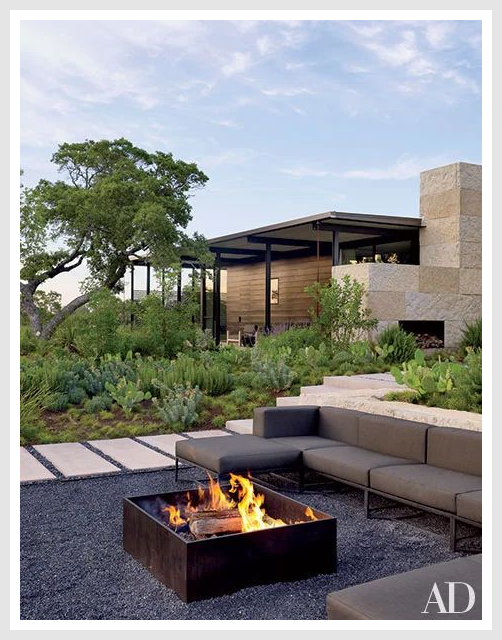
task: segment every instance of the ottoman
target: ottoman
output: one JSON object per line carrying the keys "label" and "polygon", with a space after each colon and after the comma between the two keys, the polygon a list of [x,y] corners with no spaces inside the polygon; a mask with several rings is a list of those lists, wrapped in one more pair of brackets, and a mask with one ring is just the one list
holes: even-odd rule
{"label": "ottoman", "polygon": [[256,436],[248,435],[236,435],[229,437],[211,437],[196,439],[185,439],[176,442],[176,460],[180,459],[189,462],[220,475],[232,472],[247,472],[286,469],[301,469],[301,451],[295,448]]}

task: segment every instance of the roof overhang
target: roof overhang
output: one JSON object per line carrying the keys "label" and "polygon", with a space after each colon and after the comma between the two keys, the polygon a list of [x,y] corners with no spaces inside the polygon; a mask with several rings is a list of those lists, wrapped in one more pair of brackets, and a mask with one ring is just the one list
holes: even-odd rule
{"label": "roof overhang", "polygon": [[267,245],[270,245],[274,257],[292,257],[311,254],[320,245],[331,245],[334,230],[338,232],[340,245],[356,244],[362,241],[390,241],[411,238],[423,224],[422,218],[342,212],[332,211],[221,236],[210,239],[209,245],[212,252],[219,254],[221,260],[228,263],[261,261]]}

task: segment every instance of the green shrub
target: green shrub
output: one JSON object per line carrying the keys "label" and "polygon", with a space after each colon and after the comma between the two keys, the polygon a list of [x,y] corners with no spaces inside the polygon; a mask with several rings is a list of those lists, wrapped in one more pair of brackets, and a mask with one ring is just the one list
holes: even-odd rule
{"label": "green shrub", "polygon": [[68,399],[71,404],[77,405],[82,403],[87,397],[85,390],[80,386],[74,386],[69,389],[68,394]]}
{"label": "green shrub", "polygon": [[318,348],[322,341],[322,337],[318,330],[313,327],[293,327],[279,333],[266,336],[260,336],[257,342],[257,347],[260,352],[268,354],[276,353],[280,348],[289,348],[294,354],[300,350],[309,347]]}
{"label": "green shrub", "polygon": [[165,389],[173,388],[177,385],[183,385],[188,384],[193,387],[197,386],[202,391],[212,396],[217,396],[226,393],[232,389],[234,381],[232,376],[226,368],[220,365],[216,364],[205,366],[202,362],[198,362],[189,356],[183,355],[172,362],[170,368],[159,372],[157,379]]}
{"label": "green shrub", "polygon": [[33,333],[30,327],[23,324],[20,328],[20,352],[21,356],[31,354],[36,352],[38,347],[38,339]]}
{"label": "green shrub", "polygon": [[276,393],[283,391],[291,386],[295,377],[295,373],[286,363],[285,358],[281,357],[274,358],[268,357],[262,358],[257,350],[253,354],[253,360],[252,365],[256,376],[255,380],[258,384],[260,388],[266,389]]}
{"label": "green shrub", "polygon": [[42,411],[47,405],[50,399],[50,391],[47,385],[42,384],[37,388],[33,388],[26,390],[21,390],[20,401],[20,430],[22,443],[33,441],[37,434],[41,428],[41,417]]}
{"label": "green shrub", "polygon": [[378,354],[385,362],[399,364],[412,360],[417,347],[416,339],[414,335],[405,331],[398,325],[392,325],[387,327],[378,335],[377,342],[375,349]]}
{"label": "green shrub", "polygon": [[135,407],[140,403],[151,398],[151,394],[148,392],[144,392],[139,389],[138,384],[124,378],[123,378],[115,385],[109,382],[106,383],[105,387],[112,398],[123,410],[126,414],[130,414]]}
{"label": "green shrub", "polygon": [[411,403],[415,403],[417,400],[417,393],[411,389],[407,391],[391,391],[386,394],[383,399],[387,401],[398,401]]}
{"label": "green shrub", "polygon": [[462,339],[460,345],[461,349],[465,352],[469,349],[482,349],[482,319],[480,318],[471,324],[467,324],[462,332]]}
{"label": "green shrub", "polygon": [[462,365],[448,361],[437,361],[431,367],[427,366],[423,352],[417,348],[414,359],[402,365],[402,370],[396,367],[392,367],[391,371],[396,381],[400,384],[405,384],[410,388],[416,391],[419,396],[436,393],[446,393],[452,390],[454,385],[454,376],[458,374],[462,369]]}
{"label": "green shrub", "polygon": [[70,399],[67,393],[56,392],[58,393],[51,394],[47,403],[46,408],[51,411],[58,412],[66,411],[70,403]]}
{"label": "green shrub", "polygon": [[340,281],[333,277],[326,285],[316,282],[305,289],[314,300],[314,304],[309,310],[313,325],[325,338],[330,340],[337,346],[346,346],[352,343],[377,325],[377,321],[370,318],[371,312],[365,308],[363,303],[365,292],[364,286],[357,280],[347,275]]}
{"label": "green shrub", "polygon": [[109,395],[105,394],[100,394],[102,395],[97,395],[85,401],[84,406],[84,410],[88,413],[92,414],[97,413],[103,411],[107,411],[111,408],[112,404],[112,399]]}
{"label": "green shrub", "polygon": [[154,398],[153,401],[161,420],[175,430],[182,430],[194,424],[198,418],[197,409],[203,397],[201,392],[198,387],[192,387],[189,385],[177,385],[172,389],[167,390],[161,399]]}

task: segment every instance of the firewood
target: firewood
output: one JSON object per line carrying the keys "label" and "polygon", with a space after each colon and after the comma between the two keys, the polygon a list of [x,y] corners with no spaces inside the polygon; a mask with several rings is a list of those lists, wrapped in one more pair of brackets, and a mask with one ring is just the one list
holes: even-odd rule
{"label": "firewood", "polygon": [[242,531],[242,520],[240,515],[237,510],[233,509],[223,510],[218,511],[214,510],[200,511],[194,513],[189,516],[188,523],[191,533],[198,538],[217,534],[234,533]]}

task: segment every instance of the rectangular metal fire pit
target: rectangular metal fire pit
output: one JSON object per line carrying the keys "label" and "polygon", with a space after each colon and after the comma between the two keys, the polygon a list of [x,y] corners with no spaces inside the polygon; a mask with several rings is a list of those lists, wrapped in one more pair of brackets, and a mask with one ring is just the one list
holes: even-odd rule
{"label": "rectangular metal fire pit", "polygon": [[[309,519],[305,514],[306,505],[255,483],[257,490],[264,495],[267,513],[272,517],[295,523],[278,527],[197,540],[188,540],[170,528],[162,519],[159,504],[176,504],[187,491],[125,498],[123,502],[123,548],[151,571],[154,576],[177,593],[183,601],[188,602],[228,594],[249,586],[304,579],[319,574],[336,572],[336,519],[322,512],[312,509],[316,520]],[[195,496],[197,490],[187,492]]]}

